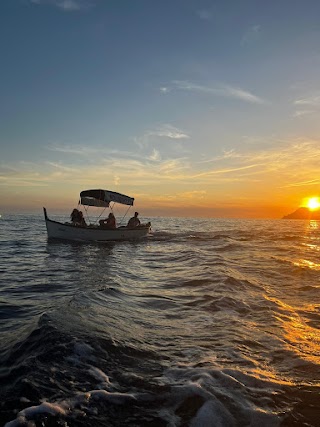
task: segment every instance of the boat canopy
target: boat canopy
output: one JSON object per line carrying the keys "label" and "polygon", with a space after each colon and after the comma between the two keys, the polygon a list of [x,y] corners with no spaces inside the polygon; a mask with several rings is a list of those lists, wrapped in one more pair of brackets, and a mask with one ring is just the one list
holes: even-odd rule
{"label": "boat canopy", "polygon": [[133,206],[134,198],[115,192],[107,190],[97,189],[92,190],[85,190],[80,193],[81,203],[83,205],[99,207],[108,207],[111,201],[112,202]]}

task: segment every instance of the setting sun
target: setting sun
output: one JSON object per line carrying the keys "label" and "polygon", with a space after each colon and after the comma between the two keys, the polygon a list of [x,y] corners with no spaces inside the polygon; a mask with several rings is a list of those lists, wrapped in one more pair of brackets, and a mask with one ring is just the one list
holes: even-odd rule
{"label": "setting sun", "polygon": [[307,203],[307,207],[311,210],[315,210],[319,208],[320,208],[320,201],[318,197],[313,197],[309,199],[308,199]]}

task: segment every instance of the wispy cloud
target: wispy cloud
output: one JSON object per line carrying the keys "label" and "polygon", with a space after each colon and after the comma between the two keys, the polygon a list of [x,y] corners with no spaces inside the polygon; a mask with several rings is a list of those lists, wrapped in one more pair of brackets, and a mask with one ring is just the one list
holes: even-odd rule
{"label": "wispy cloud", "polygon": [[169,182],[180,178],[183,170],[185,175],[190,168],[190,162],[185,158],[168,158],[161,160],[160,153],[154,150],[149,157],[137,159],[118,156],[97,157],[94,163],[75,166],[74,161],[54,163],[50,161],[38,163],[22,162],[11,165],[0,165],[0,185],[11,187],[28,186],[45,186],[50,185],[55,187],[63,185],[66,186],[70,181],[74,185],[88,186],[93,185],[100,185],[104,182],[113,182],[115,186],[122,183],[130,188],[134,181],[134,186],[157,185],[162,182]]}
{"label": "wispy cloud", "polygon": [[201,10],[197,10],[196,13],[199,17],[202,20],[207,21],[211,21],[213,16],[213,14],[211,10],[207,9],[199,9]]}
{"label": "wispy cloud", "polygon": [[294,112],[293,115],[294,118],[298,118],[316,113],[316,111],[314,110],[298,110]]}
{"label": "wispy cloud", "polygon": [[47,161],[49,162],[46,162],[47,165],[57,169],[58,170],[66,172],[71,172],[73,173],[78,171],[78,169],[73,167],[69,167],[64,165],[60,163],[58,163]]}
{"label": "wispy cloud", "polygon": [[103,148],[96,148],[80,145],[71,145],[65,144],[67,145],[59,144],[53,144],[46,147],[46,148],[51,151],[69,154],[75,154],[81,156],[86,156],[94,154],[103,151]]}
{"label": "wispy cloud", "polygon": [[171,125],[167,124],[159,128],[148,132],[149,136],[162,137],[168,138],[171,139],[187,139],[190,137],[186,133],[179,129]]}
{"label": "wispy cloud", "polygon": [[305,116],[311,115],[317,112],[320,107],[320,95],[311,95],[313,96],[299,98],[293,101],[293,105],[298,109],[293,113],[293,118],[299,118]]}
{"label": "wispy cloud", "polygon": [[154,149],[153,150],[153,151],[151,155],[149,156],[150,160],[155,161],[157,161],[161,159],[161,156],[158,150]]}
{"label": "wispy cloud", "polygon": [[224,160],[229,159],[234,159],[242,157],[240,156],[242,155],[235,151],[235,149],[230,149],[232,150],[223,151],[223,154],[215,157],[203,160],[199,163],[210,163]]}
{"label": "wispy cloud", "polygon": [[283,186],[282,188],[299,187],[301,187],[313,185],[319,185],[320,183],[320,179],[316,179],[314,180],[310,180],[299,182],[297,182]]}
{"label": "wispy cloud", "polygon": [[300,98],[294,101],[294,105],[301,106],[309,106],[320,107],[320,95],[315,95],[317,96],[313,96],[304,98]]}
{"label": "wispy cloud", "polygon": [[45,178],[39,169],[39,165],[36,163],[21,161],[16,164],[8,165],[0,164],[0,185],[8,187],[39,187],[48,186]]}
{"label": "wispy cloud", "polygon": [[59,7],[64,10],[69,11],[80,10],[82,7],[82,5],[78,2],[75,0],[64,0],[55,4]]}
{"label": "wispy cloud", "polygon": [[178,141],[191,138],[185,131],[184,131],[176,127],[169,124],[164,124],[154,129],[148,130],[141,136],[134,138],[135,143],[142,149],[147,147],[151,142],[155,142],[158,138],[171,140]]}
{"label": "wispy cloud", "polygon": [[248,150],[249,146],[245,146],[241,151],[231,150],[220,156],[215,157],[206,162],[199,162],[199,166],[210,164],[209,162],[219,161],[216,167],[202,167],[202,171],[194,174],[192,178],[196,182],[203,185],[214,182],[232,183],[233,182],[247,182],[250,186],[254,183],[267,183],[268,190],[282,188],[285,186],[309,186],[316,185],[319,180],[314,178],[318,173],[318,167],[320,159],[320,146],[318,141],[312,140],[274,140],[265,143],[263,149],[259,146],[255,146]]}
{"label": "wispy cloud", "polygon": [[256,168],[261,166],[261,164],[253,164],[244,166],[229,168],[217,169],[204,172],[197,174],[193,176],[194,178],[211,175],[223,175],[235,172],[237,172],[249,169]]}
{"label": "wispy cloud", "polygon": [[[154,148],[150,151],[147,144],[141,144],[141,148],[146,148],[145,152],[132,152],[123,150],[111,149],[108,147],[92,147],[76,145],[53,145],[46,147],[49,150],[58,153],[73,155],[68,157],[69,161],[75,160],[77,155],[78,158],[85,158],[88,164],[96,162],[97,156],[101,160],[106,158],[111,159],[123,159],[120,161],[128,162],[129,160],[141,162],[150,161],[161,161],[161,155],[158,149]],[[60,163],[52,162],[47,161],[47,164],[52,167],[58,169],[71,172],[76,171],[72,168],[67,167]]]}
{"label": "wispy cloud", "polygon": [[160,92],[165,93],[163,94],[170,92],[170,88],[165,86],[161,87],[160,88]]}
{"label": "wispy cloud", "polygon": [[240,46],[244,46],[254,42],[260,37],[261,30],[261,26],[259,25],[253,25],[253,26],[246,30],[245,34],[242,36],[240,44],[242,45]]}
{"label": "wispy cloud", "polygon": [[34,4],[43,5],[47,4],[48,5],[52,5],[59,8],[60,9],[66,11],[78,11],[84,9],[85,9],[94,5],[94,2],[91,0],[29,0]]}
{"label": "wispy cloud", "polygon": [[207,193],[207,191],[205,190],[193,190],[195,191],[190,191],[181,193],[177,196],[181,199],[203,199]]}
{"label": "wispy cloud", "polygon": [[237,99],[247,102],[257,104],[265,104],[266,101],[250,92],[240,88],[224,84],[219,85],[215,86],[206,86],[193,83],[192,82],[176,80],[173,83],[177,89],[196,92],[200,93],[204,93],[209,95],[226,97],[230,98]]}
{"label": "wispy cloud", "polygon": [[48,187],[48,183],[47,182],[29,179],[28,179],[27,175],[26,177],[20,177],[22,178],[17,177],[11,178],[9,181],[6,177],[0,176],[0,186],[5,186],[6,188],[11,187],[25,187],[29,188],[36,187]]}
{"label": "wispy cloud", "polygon": [[188,170],[190,166],[189,162],[185,159],[178,158],[176,159],[168,159],[162,162],[159,166],[159,172],[165,176],[170,176],[174,178],[175,178],[178,172],[181,173],[182,170]]}

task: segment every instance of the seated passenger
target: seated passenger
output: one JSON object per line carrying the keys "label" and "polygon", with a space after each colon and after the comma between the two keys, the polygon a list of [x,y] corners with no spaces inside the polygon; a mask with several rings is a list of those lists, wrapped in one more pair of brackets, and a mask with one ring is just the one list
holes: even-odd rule
{"label": "seated passenger", "polygon": [[99,221],[100,226],[104,228],[115,229],[116,227],[116,221],[115,217],[113,213],[109,213],[109,214],[108,218]]}
{"label": "seated passenger", "polygon": [[73,224],[74,225],[79,222],[79,210],[77,209],[73,209],[73,210],[70,216],[71,221]]}
{"label": "seated passenger", "polygon": [[74,225],[81,226],[86,226],[86,224],[85,220],[83,216],[83,213],[77,209],[73,209],[73,210],[70,216],[72,224]]}
{"label": "seated passenger", "polygon": [[127,228],[134,228],[140,225],[140,220],[138,218],[139,213],[137,212],[135,212],[134,217],[130,218],[127,225]]}
{"label": "seated passenger", "polygon": [[82,211],[79,211],[79,216],[78,225],[83,226],[87,226],[87,225],[84,218]]}

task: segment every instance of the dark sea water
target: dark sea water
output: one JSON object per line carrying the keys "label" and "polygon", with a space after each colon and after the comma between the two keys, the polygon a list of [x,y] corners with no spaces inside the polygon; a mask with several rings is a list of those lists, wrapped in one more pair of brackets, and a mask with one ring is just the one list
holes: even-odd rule
{"label": "dark sea water", "polygon": [[156,427],[257,426],[320,426],[320,222],[272,220],[177,219],[152,218],[153,235],[139,242],[93,243],[48,242],[42,216],[4,216],[0,221],[0,426],[152,426]]}

